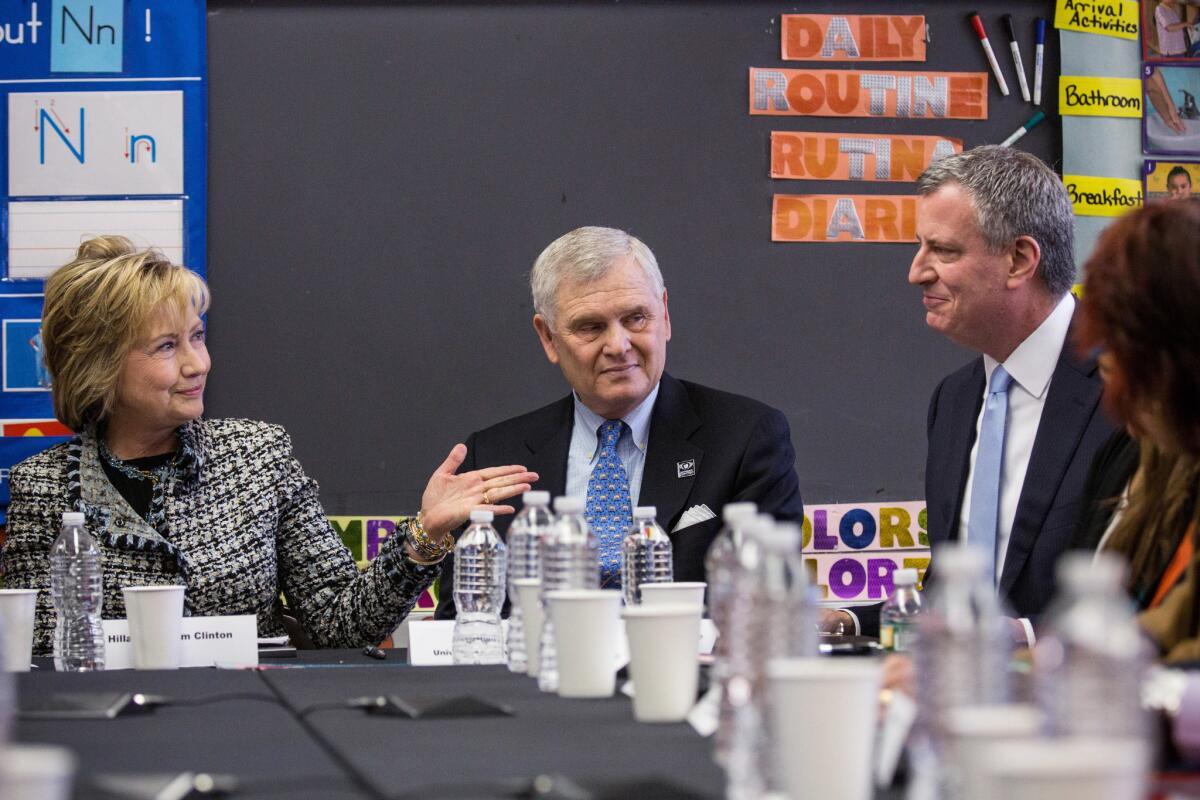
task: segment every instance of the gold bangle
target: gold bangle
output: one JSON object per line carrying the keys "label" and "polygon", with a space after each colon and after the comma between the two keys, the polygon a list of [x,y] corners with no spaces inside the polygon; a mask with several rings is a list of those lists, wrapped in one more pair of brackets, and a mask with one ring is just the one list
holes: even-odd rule
{"label": "gold bangle", "polygon": [[454,541],[452,536],[447,535],[435,542],[423,526],[420,511],[417,516],[408,520],[406,540],[420,560],[431,563],[441,560],[454,549]]}

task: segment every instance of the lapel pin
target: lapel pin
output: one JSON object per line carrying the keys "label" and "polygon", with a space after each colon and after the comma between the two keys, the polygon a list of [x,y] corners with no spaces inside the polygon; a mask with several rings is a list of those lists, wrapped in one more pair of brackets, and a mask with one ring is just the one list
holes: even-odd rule
{"label": "lapel pin", "polygon": [[677,478],[693,477],[696,474],[695,459],[688,459],[677,462]]}

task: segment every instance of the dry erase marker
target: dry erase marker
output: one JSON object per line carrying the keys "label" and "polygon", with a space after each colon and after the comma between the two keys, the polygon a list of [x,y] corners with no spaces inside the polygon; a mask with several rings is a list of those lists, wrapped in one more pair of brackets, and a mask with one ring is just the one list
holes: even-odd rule
{"label": "dry erase marker", "polygon": [[1030,102],[1031,98],[1029,88],[1024,71],[1023,63],[1013,23],[1011,14],[1003,14],[1001,18],[1007,31],[1010,42],[1010,48],[1013,58],[1014,65],[1017,75],[1022,96],[1025,102]]}
{"label": "dry erase marker", "polygon": [[1046,20],[1040,17],[1035,20],[1036,43],[1035,56],[1033,100],[1034,105],[1041,105],[1041,97],[1045,34]]}
{"label": "dry erase marker", "polygon": [[1044,120],[1045,116],[1044,112],[1039,110],[1020,128],[1015,131],[1000,144],[1000,146],[1006,147],[1011,145],[1021,138],[1031,129]]}
{"label": "dry erase marker", "polygon": [[1008,96],[1009,90],[1000,68],[980,17],[977,13],[971,13],[969,20],[980,40],[986,56],[1003,96]]}

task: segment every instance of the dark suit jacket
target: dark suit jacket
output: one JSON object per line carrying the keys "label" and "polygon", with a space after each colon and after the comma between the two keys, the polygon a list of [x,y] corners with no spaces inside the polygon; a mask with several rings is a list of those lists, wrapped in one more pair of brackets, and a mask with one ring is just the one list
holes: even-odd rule
{"label": "dark suit jacket", "polygon": [[[1019,498],[997,593],[1018,617],[1037,618],[1056,592],[1055,569],[1059,554],[1068,547],[1082,508],[1083,487],[1094,456],[1116,428],[1099,406],[1103,385],[1094,359],[1078,359],[1069,335],[1053,374]],[[984,365],[981,357],[946,378],[934,393],[929,410],[926,494],[929,539],[933,554],[931,565],[935,570],[937,544],[957,539],[965,486],[984,387]]]}
{"label": "dark suit jacket", "polygon": [[[1116,428],[1099,406],[1103,385],[1094,359],[1078,359],[1068,334],[1049,387],[1017,507],[999,586],[999,595],[1016,616],[1036,619],[1056,593],[1055,571],[1059,555],[1069,547],[1081,511],[1084,485],[1093,457]],[[982,356],[943,379],[934,392],[928,410],[926,483],[927,527],[932,559],[922,587],[928,591],[935,577],[938,544],[958,538],[959,521],[985,383],[985,371]],[[864,635],[878,635],[878,605],[857,610]]]}
{"label": "dark suit jacket", "polygon": [[[670,533],[686,509],[705,503],[717,517],[671,533],[675,580],[696,581],[705,579],[704,556],[721,526],[721,507],[732,501],[754,501],[762,511],[782,520],[802,521],[803,511],[788,423],[781,412],[754,400],[676,379],[664,373],[652,415],[638,504],[657,506],[658,522]],[[564,494],[574,414],[572,394],[552,404],[472,434],[467,441],[468,455],[461,469],[467,471],[487,466],[521,464],[541,476],[535,488],[548,491],[554,497]],[[452,591],[453,558],[444,560],[437,618],[451,618],[454,614]],[[694,460],[695,474],[679,478],[679,462]],[[513,517],[497,518],[496,529],[504,536]],[[519,497],[510,502],[519,511],[522,505]]]}

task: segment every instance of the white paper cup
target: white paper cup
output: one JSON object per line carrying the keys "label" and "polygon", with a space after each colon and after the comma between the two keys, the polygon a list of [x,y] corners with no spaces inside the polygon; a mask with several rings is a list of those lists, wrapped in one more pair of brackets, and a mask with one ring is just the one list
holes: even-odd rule
{"label": "white paper cup", "polygon": [[72,786],[77,766],[77,759],[71,751],[63,747],[37,744],[9,744],[0,749],[0,796],[7,800],[68,800],[72,792]]}
{"label": "white paper cup", "polygon": [[179,669],[181,662],[181,638],[184,592],[185,587],[177,585],[159,585],[155,586],[127,587],[123,589],[133,653],[134,668],[142,670],[161,669]]}
{"label": "white paper cup", "polygon": [[634,688],[633,708],[635,719],[641,722],[678,722],[684,720],[695,703],[698,677],[698,642],[703,606],[698,604],[665,604],[654,603],[627,607],[623,613],[630,657],[630,672]]}
{"label": "white paper cup", "polygon": [[982,769],[985,791],[980,800],[1109,800],[1137,800],[1146,796],[1148,777],[1149,749],[1143,741],[1132,738],[1068,737],[1054,738],[1044,737],[1015,742],[1001,743],[989,748],[986,760],[977,766]]}
{"label": "white paper cup", "polygon": [[558,696],[569,698],[593,698],[610,697],[615,689],[616,645],[619,629],[619,614],[622,595],[619,590],[598,590],[564,590],[547,592],[546,597],[554,627],[558,676]]}
{"label": "white paper cup", "polygon": [[672,582],[670,583],[644,583],[639,586],[643,604],[665,604],[704,605],[704,595],[707,584],[703,582]]}
{"label": "white paper cup", "polygon": [[38,589],[2,589],[0,593],[0,628],[3,634],[2,644],[3,652],[3,670],[11,672],[30,671],[36,601]]}
{"label": "white paper cup", "polygon": [[960,790],[960,796],[966,798],[979,798],[988,791],[985,779],[985,767],[993,747],[1004,743],[1028,740],[1040,736],[1046,717],[1037,707],[1027,704],[997,704],[968,706],[949,709],[946,716],[946,728],[953,750],[951,761],[957,773],[954,777]]}
{"label": "white paper cup", "polygon": [[837,798],[844,800],[868,800],[872,797],[871,774],[872,745],[876,726],[882,662],[872,658],[816,658],[773,659],[768,662],[767,671],[772,712],[769,716],[775,756],[788,797]]}
{"label": "white paper cup", "polygon": [[540,644],[544,618],[544,612],[540,600],[541,580],[536,578],[522,578],[513,581],[521,608],[527,663],[526,675],[538,677],[540,669]]}

